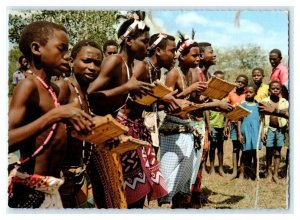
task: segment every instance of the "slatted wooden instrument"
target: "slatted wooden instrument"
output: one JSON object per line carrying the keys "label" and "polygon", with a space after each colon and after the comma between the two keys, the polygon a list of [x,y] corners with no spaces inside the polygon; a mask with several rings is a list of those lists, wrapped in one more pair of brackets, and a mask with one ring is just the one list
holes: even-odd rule
{"label": "slatted wooden instrument", "polygon": [[252,113],[247,109],[245,108],[240,105],[238,105],[233,109],[234,110],[230,112],[225,114],[225,118],[226,117],[232,121],[236,121],[240,120],[240,119],[245,117],[249,114]]}
{"label": "slatted wooden instrument", "polygon": [[71,133],[72,136],[78,139],[86,141],[96,145],[96,147],[104,147],[109,150],[113,153],[121,154],[127,151],[136,149],[140,146],[145,145],[149,145],[148,141],[143,141],[123,134],[128,131],[128,127],[123,125],[120,123],[110,115],[104,116],[97,116],[93,118],[93,122],[95,125],[91,133],[87,135],[78,134],[74,129]]}
{"label": "slatted wooden instrument", "polygon": [[206,90],[200,94],[214,99],[218,99],[220,100],[227,96],[236,86],[235,84],[219,78],[214,76],[208,81],[208,86]]}
{"label": "slatted wooden instrument", "polygon": [[95,125],[91,133],[87,135],[78,134],[74,129],[71,133],[72,136],[78,139],[86,141],[94,144],[97,145],[101,144],[108,140],[115,138],[123,134],[128,131],[128,127],[123,125],[120,123],[110,115],[105,115],[107,116],[97,116],[93,118],[93,122]]}
{"label": "slatted wooden instrument", "polygon": [[152,104],[169,93],[172,92],[172,89],[164,85],[161,81],[157,80],[151,84],[155,86],[152,89],[152,93],[150,94],[145,95],[140,98],[138,96],[135,100],[135,102],[139,104],[148,106]]}
{"label": "slatted wooden instrument", "polygon": [[203,107],[203,104],[199,104],[188,101],[186,101],[182,103],[181,107],[181,111],[177,113],[172,113],[172,115],[181,116],[187,115],[190,112],[198,109]]}
{"label": "slatted wooden instrument", "polygon": [[149,142],[137,139],[130,136],[122,135],[119,136],[119,137],[113,140],[109,141],[107,141],[104,145],[105,147],[113,153],[121,154],[131,150],[135,150],[140,146],[150,145],[150,143]]}

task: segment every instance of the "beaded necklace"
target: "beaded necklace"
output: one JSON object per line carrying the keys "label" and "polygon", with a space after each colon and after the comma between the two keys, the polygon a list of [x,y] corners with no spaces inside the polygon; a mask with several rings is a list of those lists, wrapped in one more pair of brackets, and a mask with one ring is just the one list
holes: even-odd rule
{"label": "beaded necklace", "polygon": [[[188,81],[187,83],[186,78],[185,76],[181,70],[180,67],[176,67],[176,69],[180,76],[183,86],[183,91],[189,86]],[[187,99],[187,101],[190,97],[190,94],[183,99]]]}
{"label": "beaded necklace", "polygon": [[[32,155],[21,161],[18,161],[17,163],[18,165],[22,165],[30,160],[35,158],[44,150],[46,145],[48,144],[50,140],[53,136],[54,132],[55,131],[57,127],[57,123],[54,123],[52,126],[50,131],[48,135],[44,141],[42,145],[39,146]],[[56,95],[51,85],[47,85],[45,81],[38,76],[34,74],[33,74],[43,86],[49,93],[52,98],[53,99],[55,108],[60,106],[60,103],[59,103]]]}
{"label": "beaded necklace", "polygon": [[[90,144],[90,149],[86,149],[86,142],[84,141],[82,141],[83,150],[82,151],[82,157],[84,161],[84,164],[87,165],[89,164],[91,158],[92,152],[94,145],[95,144]],[[77,97],[78,98],[81,109],[84,111],[84,108],[82,99],[79,91],[77,87],[67,78],[66,78],[70,83],[71,85],[74,89],[76,93]],[[91,115],[93,115],[93,114],[90,109],[90,106],[88,100],[87,95],[85,95],[85,99],[87,104],[88,110]],[[85,154],[86,150],[88,152],[88,156],[86,158]]]}
{"label": "beaded necklace", "polygon": [[[147,60],[148,66],[148,71],[149,75],[150,83],[154,83],[152,82],[158,79],[158,73],[160,73],[160,69],[159,69],[156,67],[154,65],[151,61],[150,58],[145,59]],[[158,114],[157,111],[157,103],[155,103],[157,102],[153,103],[152,108],[153,112],[157,112],[155,113]],[[155,74],[155,78],[153,81],[152,76],[152,68],[153,69]]]}
{"label": "beaded necklace", "polygon": [[[159,72],[160,74],[160,69],[154,66],[155,65],[151,62],[150,58],[145,59],[147,60],[148,66],[148,70],[150,79],[150,83],[154,83],[152,82],[158,79]],[[153,81],[152,76],[152,68],[155,74],[155,78]]]}

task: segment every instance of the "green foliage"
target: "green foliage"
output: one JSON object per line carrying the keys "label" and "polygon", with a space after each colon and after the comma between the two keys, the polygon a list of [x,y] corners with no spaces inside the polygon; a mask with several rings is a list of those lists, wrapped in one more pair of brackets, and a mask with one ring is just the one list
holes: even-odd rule
{"label": "green foliage", "polygon": [[12,74],[19,68],[18,59],[21,54],[18,48],[18,44],[21,32],[25,26],[34,21],[45,20],[61,24],[66,27],[69,35],[69,48],[72,48],[74,44],[83,39],[91,39],[98,43],[102,46],[107,39],[112,39],[116,40],[116,26],[118,22],[117,16],[119,15],[119,11],[115,11],[71,10],[25,10],[11,11],[9,15],[9,28],[8,33],[10,45],[9,58],[9,95],[12,95]]}
{"label": "green foliage", "polygon": [[13,74],[20,66],[18,60],[21,55],[21,53],[18,48],[12,48],[9,52],[9,64],[8,68],[9,76],[9,83],[8,81],[9,88],[8,95],[10,96],[12,93],[13,89],[12,82]]}
{"label": "green foliage", "polygon": [[9,15],[9,39],[10,43],[16,44],[19,42],[19,38],[24,26],[34,21],[44,20],[54,22],[65,26],[68,32],[70,41],[70,48],[79,41],[83,39],[90,39],[95,41],[101,45],[108,39],[116,39],[116,26],[118,21],[117,18],[120,12],[116,11],[75,10],[28,10],[26,11],[13,11]]}
{"label": "green foliage", "polygon": [[264,69],[265,76],[264,81],[267,83],[269,79],[269,76],[271,72],[271,67],[269,63],[268,56],[268,51],[263,50],[262,48],[256,45],[251,45],[246,45],[241,47],[225,48],[215,48],[217,56],[217,64],[211,67],[210,72],[212,73],[216,70],[220,70],[226,73],[225,78],[233,83],[239,74],[246,74],[251,80],[252,69],[256,67],[260,67],[260,68]]}

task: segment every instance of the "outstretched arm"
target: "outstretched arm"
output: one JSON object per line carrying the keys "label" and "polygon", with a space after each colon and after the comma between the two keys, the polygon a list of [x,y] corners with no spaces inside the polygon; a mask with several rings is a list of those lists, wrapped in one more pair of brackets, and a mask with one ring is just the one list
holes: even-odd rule
{"label": "outstretched arm", "polygon": [[96,80],[91,83],[87,91],[89,95],[90,94],[96,92],[102,93],[107,97],[112,97],[120,95],[129,93],[131,91],[139,91],[143,94],[146,94],[147,92],[151,92],[151,85],[147,83],[143,82],[137,80],[136,76],[134,75],[126,82],[114,87],[110,89],[106,89],[108,85],[112,82],[112,80],[122,77],[122,62],[124,62],[117,57],[119,56],[111,56],[104,61],[101,66],[101,71],[99,75],[96,79]]}
{"label": "outstretched arm", "polygon": [[285,118],[288,119],[289,117],[289,113],[288,108],[280,110],[275,108],[275,107],[270,105],[267,103],[262,102],[260,103],[259,104],[259,111],[264,114],[268,115],[272,115]]}

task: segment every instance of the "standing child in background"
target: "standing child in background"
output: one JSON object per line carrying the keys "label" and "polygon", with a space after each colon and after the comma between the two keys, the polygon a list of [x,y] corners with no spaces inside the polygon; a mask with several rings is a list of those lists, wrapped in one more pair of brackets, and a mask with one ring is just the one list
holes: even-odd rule
{"label": "standing child in background", "polygon": [[257,67],[252,70],[252,79],[255,84],[256,85],[254,85],[257,92],[254,98],[257,102],[261,102],[263,99],[268,97],[269,95],[269,85],[263,83],[264,74],[264,70],[261,68]]}
{"label": "standing child in background", "polygon": [[251,113],[245,117],[240,121],[238,121],[238,128],[237,126],[238,134],[238,138],[239,142],[243,145],[242,148],[242,152],[240,170],[240,179],[243,179],[247,173],[251,174],[252,162],[253,159],[253,167],[255,168],[257,164],[257,148],[261,149],[261,142],[259,136],[261,137],[259,133],[260,129],[260,117],[258,104],[254,99],[256,92],[254,86],[247,86],[244,93],[245,95],[245,101],[241,103],[241,106],[249,110]]}
{"label": "standing child in background", "polygon": [[[273,177],[273,181],[278,184],[278,170],[280,162],[281,153],[281,149],[284,144],[284,136],[288,126],[288,120],[284,118],[272,115],[265,115],[265,127],[264,131],[266,142],[266,171],[268,177]],[[272,106],[276,109],[281,110],[288,109],[290,103],[286,99],[281,97],[281,93],[282,89],[281,83],[278,81],[272,81],[269,85],[270,96],[262,101],[264,103]],[[272,176],[272,172],[271,168],[272,160],[274,154],[274,172]]]}
{"label": "standing child in background", "polygon": [[[236,82],[236,88],[231,92],[229,94],[227,98],[227,101],[234,106],[238,105],[245,100],[245,96],[244,91],[245,88],[248,84],[248,78],[245,74],[242,74],[238,75],[235,82]],[[233,145],[233,153],[232,157],[233,165],[233,172],[231,178],[231,179],[235,179],[236,178],[238,173],[237,172],[239,159],[240,157],[240,150],[242,149],[242,145],[241,144],[238,140],[237,133],[237,122],[231,121],[230,124],[230,137],[232,141]],[[229,122],[227,118],[225,122],[224,133],[226,137],[228,134],[228,126]]]}
{"label": "standing child in background", "polygon": [[[210,169],[209,173],[212,174],[215,172],[214,166],[215,158],[215,150],[217,149],[218,160],[219,164],[218,169],[220,176],[224,176],[223,163],[223,158],[224,154],[223,152],[224,132],[223,134],[224,128],[224,124],[225,120],[224,116],[221,112],[213,111],[209,111],[209,125],[208,129],[210,141],[209,155],[210,165]],[[221,71],[214,71],[214,76],[224,80],[224,73]]]}
{"label": "standing child in background", "polygon": [[66,123],[70,123],[79,132],[87,133],[91,131],[92,119],[88,114],[81,110],[77,98],[71,104],[60,106],[57,97],[58,88],[50,80],[52,76],[58,76],[69,70],[68,41],[68,37],[66,29],[62,26],[57,24],[45,21],[38,21],[27,25],[22,32],[19,44],[19,48],[26,58],[30,63],[30,69],[33,74],[20,82],[14,91],[11,101],[8,114],[9,120],[9,129],[8,136],[9,152],[17,150],[20,150],[20,161],[10,173],[9,178],[9,206],[15,208],[62,208],[62,202],[58,190],[64,181],[62,175],[62,167],[66,152],[67,146],[67,138]]}

